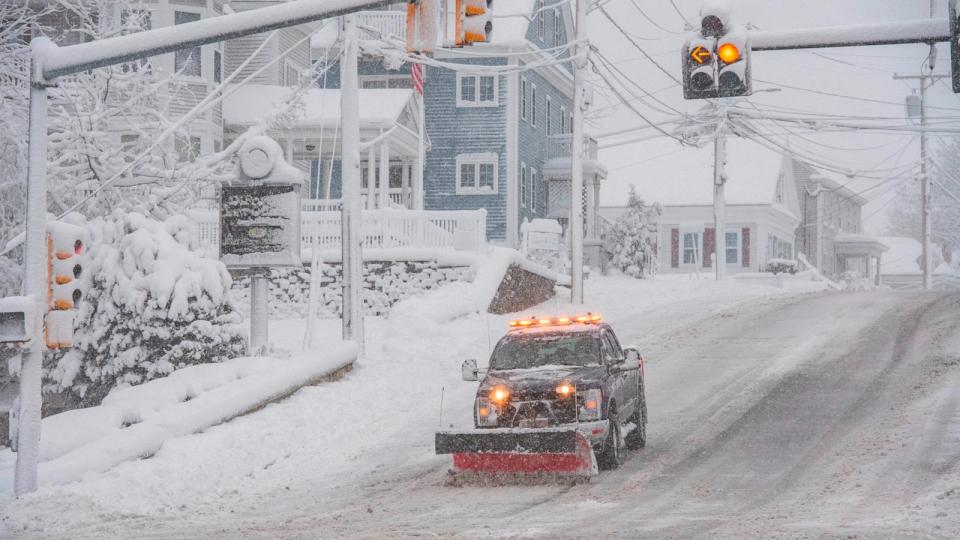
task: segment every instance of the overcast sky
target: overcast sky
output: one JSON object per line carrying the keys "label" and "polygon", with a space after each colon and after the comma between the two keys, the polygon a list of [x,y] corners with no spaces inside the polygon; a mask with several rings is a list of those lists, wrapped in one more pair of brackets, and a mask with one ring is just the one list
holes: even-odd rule
{"label": "overcast sky", "polygon": [[[917,81],[894,81],[893,73],[917,74],[928,53],[927,45],[902,45],[894,46],[846,48],[754,53],[753,59],[754,90],[776,87],[763,81],[894,103],[887,104],[841,98],[788,89],[773,93],[759,93],[749,99],[759,106],[786,107],[817,113],[868,116],[903,117],[905,96],[917,87]],[[789,29],[874,22],[903,21],[929,17],[930,0],[733,0],[735,23],[749,22],[764,30]],[[882,135],[855,132],[838,134],[804,134],[805,140],[792,135],[789,144],[839,166],[862,170],[906,165],[919,159],[919,143],[913,134]],[[683,20],[668,0],[612,0],[604,7],[631,34],[642,48],[678,79],[680,75],[680,49],[685,38]],[[651,63],[597,9],[589,16],[590,41],[646,90],[681,111],[696,111],[705,102],[683,100],[681,88]],[[682,162],[685,150],[668,138],[601,151],[601,158],[611,172],[601,198],[604,205],[623,205],[630,183],[643,180],[645,171],[667,169]],[[590,130],[598,133],[645,124],[625,106],[611,107],[611,97],[599,93],[592,113],[600,116]],[[929,116],[948,121],[960,117],[960,99],[950,91],[950,80],[943,80],[928,91]],[[882,233],[884,218],[896,181],[868,193],[874,200],[865,211],[868,232]],[[681,11],[695,25],[702,0],[674,0]],[[937,72],[949,73],[949,47],[942,43],[938,48]],[[934,17],[947,18],[947,0],[934,2]],[[665,116],[638,103],[637,107],[654,121],[663,120]],[[643,17],[634,4],[640,7],[662,30]],[[930,145],[937,148],[947,137],[942,135]]]}

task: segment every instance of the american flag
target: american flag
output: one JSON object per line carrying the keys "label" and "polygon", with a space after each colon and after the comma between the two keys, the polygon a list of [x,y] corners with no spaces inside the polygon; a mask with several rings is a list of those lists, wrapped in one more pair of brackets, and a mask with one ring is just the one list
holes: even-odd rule
{"label": "american flag", "polygon": [[411,68],[411,76],[413,87],[417,93],[424,96],[424,76],[423,65],[419,63],[412,63]]}

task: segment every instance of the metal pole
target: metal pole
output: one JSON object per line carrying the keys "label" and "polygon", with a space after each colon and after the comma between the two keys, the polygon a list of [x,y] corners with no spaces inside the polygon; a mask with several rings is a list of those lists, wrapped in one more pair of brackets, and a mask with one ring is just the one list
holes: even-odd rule
{"label": "metal pole", "polygon": [[572,176],[571,219],[570,227],[571,235],[571,301],[575,306],[584,304],[583,281],[583,191],[584,181],[583,174],[584,128],[583,124],[585,103],[584,99],[585,79],[587,63],[586,57],[580,58],[580,55],[586,55],[590,46],[585,42],[587,38],[586,20],[588,0],[577,0],[576,29],[575,27],[577,44],[576,51],[577,58],[574,62],[574,116],[571,146]]}
{"label": "metal pole", "polygon": [[342,304],[342,331],[343,339],[358,342],[360,358],[364,356],[364,339],[362,307],[363,275],[361,245],[362,210],[360,196],[361,175],[360,162],[359,97],[358,64],[358,39],[355,18],[348,14],[344,19],[344,52],[341,89],[342,159]]}
{"label": "metal pole", "polygon": [[[724,127],[723,120],[720,121],[714,141],[715,158],[714,169],[714,205],[715,223],[714,246],[714,262],[716,269],[716,279],[720,281],[726,279],[725,202],[725,184],[727,179],[725,170],[726,158],[726,151]],[[710,255],[704,253],[705,257]]]}
{"label": "metal pole", "polygon": [[[47,204],[47,82],[41,77],[40,49],[52,45],[47,38],[37,38],[31,43],[33,56],[31,69],[30,110],[28,141],[27,205],[26,210],[23,294],[32,298],[35,302],[39,313],[36,321],[41,322],[48,308],[46,297],[48,284],[46,226]],[[19,382],[19,400],[17,453],[14,488],[17,497],[36,490],[40,438],[42,391],[43,325],[39,323],[28,346],[21,354],[22,361]]]}
{"label": "metal pole", "polygon": [[268,316],[269,270],[257,268],[251,276],[251,304],[250,343],[252,355],[263,355],[269,342],[268,331]]}

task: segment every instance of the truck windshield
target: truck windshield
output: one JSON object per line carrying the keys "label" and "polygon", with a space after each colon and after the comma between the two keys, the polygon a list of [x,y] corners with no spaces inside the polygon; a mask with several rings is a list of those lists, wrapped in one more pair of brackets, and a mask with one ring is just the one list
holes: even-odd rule
{"label": "truck windshield", "polygon": [[499,342],[494,350],[489,367],[494,370],[523,369],[551,365],[585,366],[599,364],[599,341],[595,336],[587,334],[578,335],[564,334],[543,334],[527,335],[520,334],[516,335],[508,335]]}

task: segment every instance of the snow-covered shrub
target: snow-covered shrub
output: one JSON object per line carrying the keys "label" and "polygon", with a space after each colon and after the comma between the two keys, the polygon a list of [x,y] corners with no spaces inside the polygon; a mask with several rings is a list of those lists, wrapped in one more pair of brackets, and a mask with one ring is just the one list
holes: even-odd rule
{"label": "snow-covered shrub", "polygon": [[862,277],[859,271],[855,270],[849,270],[844,272],[840,276],[840,280],[844,285],[844,290],[852,292],[855,291],[859,291],[870,290],[874,288],[874,284],[869,279]]}
{"label": "snow-covered shrub", "polygon": [[657,273],[656,247],[659,219],[663,208],[658,204],[648,205],[636,195],[635,189],[631,185],[626,212],[614,224],[610,233],[610,248],[612,265],[627,275],[639,278],[651,277]]}
{"label": "snow-covered shrub", "polygon": [[798,263],[796,260],[775,258],[768,260],[766,268],[766,272],[777,274],[785,273],[796,274],[798,270]]}
{"label": "snow-covered shrub", "polygon": [[205,258],[197,248],[189,221],[183,216],[173,216],[161,222],[138,213],[115,210],[111,215],[89,222],[90,244],[87,260],[88,293],[79,308],[75,325],[75,346],[58,359],[48,374],[53,390],[70,392],[79,397],[82,406],[97,404],[115,385],[138,384],[192,364],[219,362],[245,354],[245,339],[241,317],[234,308],[230,295],[231,279],[224,265],[218,260]]}
{"label": "snow-covered shrub", "polygon": [[0,256],[0,297],[13,296],[21,294],[22,288],[21,280],[22,276],[22,266],[20,262],[10,257]]}

